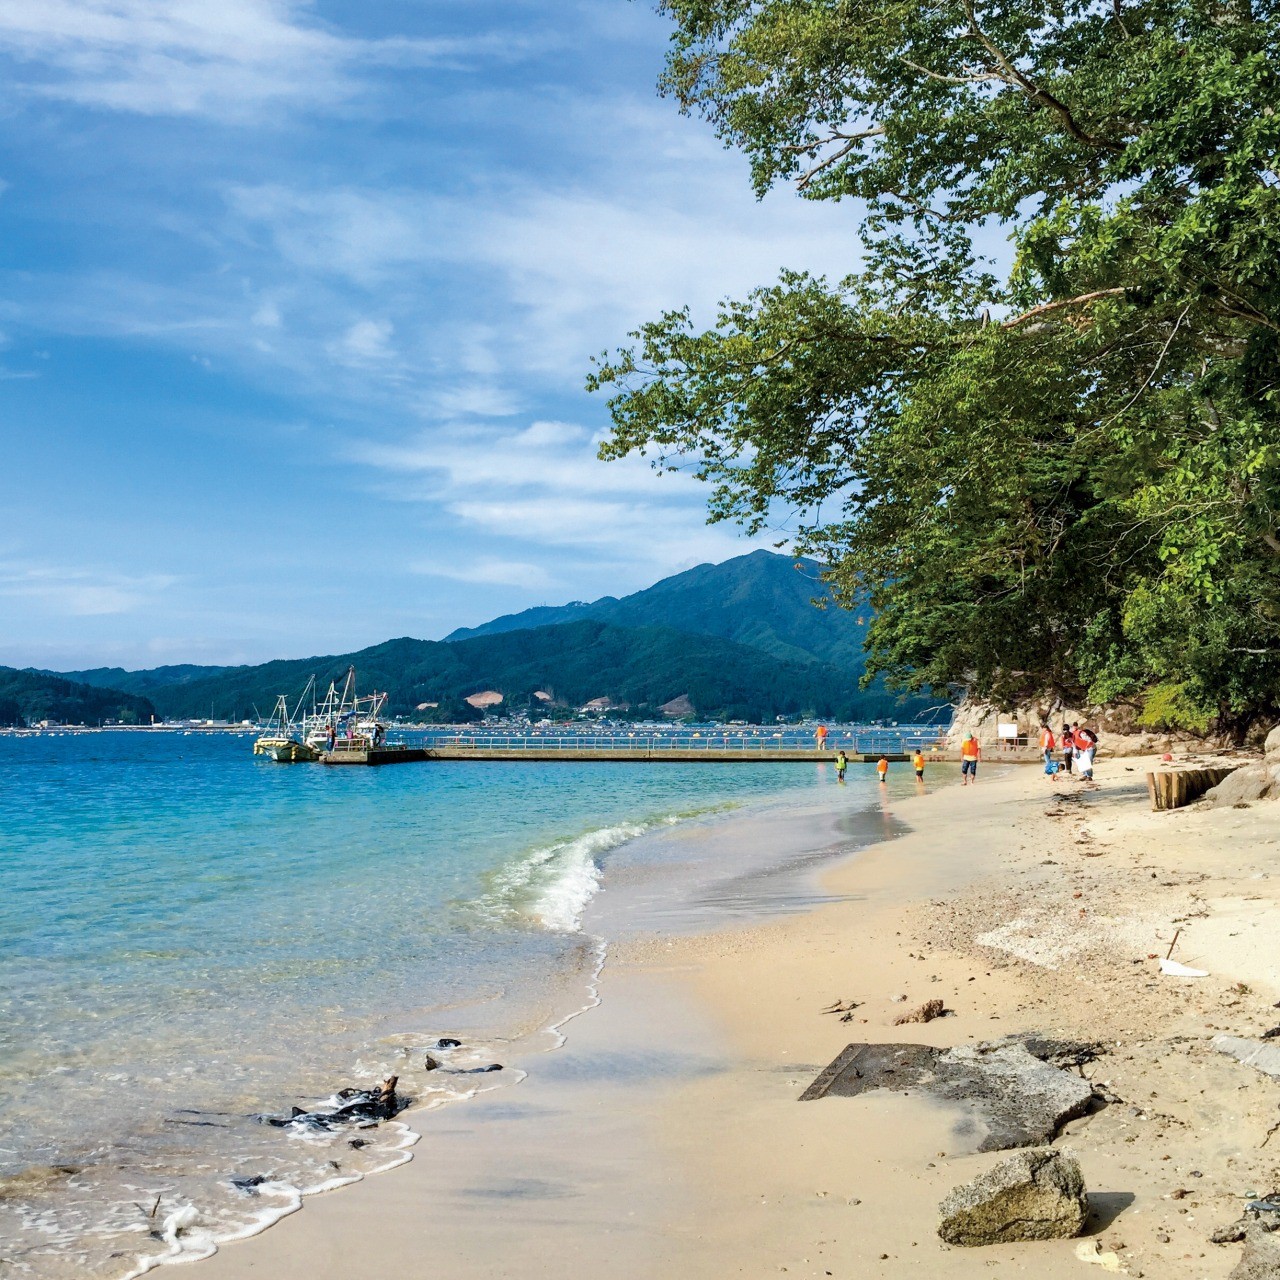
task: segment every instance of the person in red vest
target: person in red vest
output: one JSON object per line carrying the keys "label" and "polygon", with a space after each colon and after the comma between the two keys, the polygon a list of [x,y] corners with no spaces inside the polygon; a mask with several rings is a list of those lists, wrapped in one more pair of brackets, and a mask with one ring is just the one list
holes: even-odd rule
{"label": "person in red vest", "polygon": [[1097,735],[1091,730],[1083,726],[1076,726],[1073,737],[1077,770],[1083,780],[1093,781],[1093,762],[1098,740]]}
{"label": "person in red vest", "polygon": [[1052,761],[1053,753],[1056,746],[1056,740],[1049,723],[1043,723],[1040,734],[1040,745],[1042,750],[1044,763],[1047,767]]}

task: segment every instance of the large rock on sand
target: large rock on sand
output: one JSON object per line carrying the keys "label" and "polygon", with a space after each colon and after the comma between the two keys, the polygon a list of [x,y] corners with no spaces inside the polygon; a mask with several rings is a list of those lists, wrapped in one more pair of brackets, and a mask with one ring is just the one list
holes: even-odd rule
{"label": "large rock on sand", "polygon": [[1269,755],[1263,762],[1246,765],[1237,769],[1216,786],[1205,793],[1205,801],[1216,807],[1223,807],[1265,799],[1280,799],[1280,754]]}
{"label": "large rock on sand", "polygon": [[801,1095],[802,1102],[829,1096],[856,1096],[879,1089],[923,1091],[938,1099],[971,1107],[981,1118],[986,1129],[979,1151],[1041,1146],[1054,1140],[1063,1124],[1086,1113],[1094,1097],[1091,1083],[1062,1068],[1092,1059],[1096,1046],[1055,1040],[1039,1035],[1023,1035],[948,1049],[906,1043],[850,1044]]}
{"label": "large rock on sand", "polygon": [[1264,743],[1264,760],[1238,768],[1222,782],[1205,794],[1205,801],[1216,807],[1223,807],[1266,799],[1280,799],[1280,724],[1270,731]]}
{"label": "large rock on sand", "polygon": [[1074,1237],[1083,1229],[1088,1213],[1088,1204],[1079,1163],[1071,1152],[1040,1148],[1021,1150],[970,1182],[954,1189],[940,1205],[939,1235],[950,1244],[967,1246]]}
{"label": "large rock on sand", "polygon": [[1228,1280],[1280,1280],[1280,1232],[1270,1233],[1261,1225],[1252,1225],[1245,1236],[1245,1246],[1240,1260],[1229,1274]]}

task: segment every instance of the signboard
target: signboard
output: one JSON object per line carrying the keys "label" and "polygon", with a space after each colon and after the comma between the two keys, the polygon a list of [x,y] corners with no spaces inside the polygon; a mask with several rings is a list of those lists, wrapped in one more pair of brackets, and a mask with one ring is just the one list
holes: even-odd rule
{"label": "signboard", "polygon": [[1016,739],[1019,735],[1018,726],[1016,722],[998,722],[997,727],[997,737],[1002,740],[1011,739]]}

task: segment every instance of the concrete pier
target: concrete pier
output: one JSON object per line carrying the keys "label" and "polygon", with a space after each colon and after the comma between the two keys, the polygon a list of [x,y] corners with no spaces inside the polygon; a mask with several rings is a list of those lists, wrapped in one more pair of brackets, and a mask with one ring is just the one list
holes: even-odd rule
{"label": "concrete pier", "polygon": [[372,766],[425,761],[431,758],[431,753],[424,749],[399,746],[385,746],[372,749],[339,749],[321,754],[321,763],[326,765],[347,766],[353,765]]}
{"label": "concrete pier", "polygon": [[[461,744],[426,748],[425,757],[432,760],[471,761],[663,761],[677,763],[749,762],[768,763],[775,762],[834,763],[835,753],[829,750],[740,748],[732,746],[717,746],[694,749],[675,747],[579,747],[473,746]],[[876,762],[881,754],[858,754],[847,752],[850,763]],[[887,760],[901,762],[911,759],[907,754],[885,754]]]}

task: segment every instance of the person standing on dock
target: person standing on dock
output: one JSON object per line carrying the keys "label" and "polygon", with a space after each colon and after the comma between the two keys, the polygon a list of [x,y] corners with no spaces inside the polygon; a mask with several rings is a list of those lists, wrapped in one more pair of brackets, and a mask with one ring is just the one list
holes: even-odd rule
{"label": "person standing on dock", "polygon": [[977,739],[970,733],[964,739],[961,746],[962,785],[969,785],[976,782],[977,767],[981,756],[981,750]]}
{"label": "person standing on dock", "polygon": [[828,735],[828,730],[825,725],[819,724],[815,732],[816,750],[821,751],[825,749]]}
{"label": "person standing on dock", "polygon": [[842,783],[844,782],[848,763],[847,755],[843,749],[837,752],[836,763],[837,780]]}
{"label": "person standing on dock", "polygon": [[887,775],[889,763],[886,757],[882,756],[878,762],[876,767],[880,784],[883,785],[887,783]]}
{"label": "person standing on dock", "polygon": [[923,782],[925,765],[925,758],[921,750],[917,748],[912,758],[912,762],[917,780]]}

